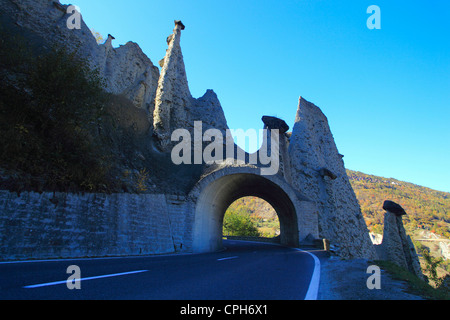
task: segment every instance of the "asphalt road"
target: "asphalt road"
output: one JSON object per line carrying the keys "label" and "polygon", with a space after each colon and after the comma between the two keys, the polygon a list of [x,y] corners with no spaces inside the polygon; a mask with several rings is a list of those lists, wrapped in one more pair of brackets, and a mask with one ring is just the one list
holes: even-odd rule
{"label": "asphalt road", "polygon": [[[234,241],[225,241],[226,250],[217,253],[193,255],[175,255],[163,256],[45,261],[14,263],[0,263],[0,300],[190,300],[297,300],[312,299],[316,298],[320,267],[317,259],[313,255],[290,248],[266,244]],[[67,273],[67,268],[72,265],[79,266],[81,281],[72,283],[82,288],[70,290],[67,285],[67,280],[74,273]]]}

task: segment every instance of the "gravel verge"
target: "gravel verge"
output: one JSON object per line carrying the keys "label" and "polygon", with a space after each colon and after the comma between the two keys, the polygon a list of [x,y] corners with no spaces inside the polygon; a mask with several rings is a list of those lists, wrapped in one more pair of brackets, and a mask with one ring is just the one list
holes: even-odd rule
{"label": "gravel verge", "polygon": [[393,279],[387,272],[381,270],[381,289],[376,289],[370,290],[367,285],[367,282],[372,273],[367,273],[367,270],[370,265],[368,260],[341,260],[332,256],[331,258],[322,260],[321,273],[321,278],[319,292],[319,300],[425,300],[424,298],[407,292],[407,283],[402,281]]}

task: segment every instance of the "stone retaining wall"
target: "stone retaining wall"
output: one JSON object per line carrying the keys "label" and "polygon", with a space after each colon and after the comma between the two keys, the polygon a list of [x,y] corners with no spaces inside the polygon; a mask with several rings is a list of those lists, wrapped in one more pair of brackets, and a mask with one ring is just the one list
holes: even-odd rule
{"label": "stone retaining wall", "polygon": [[186,207],[189,203],[177,204],[166,198],[174,197],[160,194],[116,194],[108,195],[102,194],[24,193],[20,195],[6,191],[0,191],[0,260],[38,259],[132,255],[163,254],[188,250],[191,246],[188,241],[184,242],[184,236],[190,228],[186,224]]}

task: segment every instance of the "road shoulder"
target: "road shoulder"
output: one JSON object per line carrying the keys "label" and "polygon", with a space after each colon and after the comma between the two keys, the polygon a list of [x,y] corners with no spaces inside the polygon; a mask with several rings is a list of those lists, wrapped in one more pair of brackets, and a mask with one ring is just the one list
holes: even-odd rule
{"label": "road shoulder", "polygon": [[407,284],[402,281],[392,279],[390,275],[383,271],[381,273],[381,289],[376,289],[370,290],[367,286],[367,280],[372,275],[367,273],[367,270],[370,265],[367,260],[341,260],[335,257],[322,260],[321,277],[319,292],[319,300],[423,300],[423,298],[406,292]]}

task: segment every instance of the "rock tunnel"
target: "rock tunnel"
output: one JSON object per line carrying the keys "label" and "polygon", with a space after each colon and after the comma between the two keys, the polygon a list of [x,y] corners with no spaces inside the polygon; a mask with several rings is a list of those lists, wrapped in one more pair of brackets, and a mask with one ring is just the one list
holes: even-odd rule
{"label": "rock tunnel", "polygon": [[[202,179],[193,192],[196,199],[195,204],[193,234],[193,251],[197,253],[212,252],[223,249],[223,220],[227,209],[234,201],[247,196],[256,196],[266,201],[274,208],[278,215],[280,223],[280,239],[282,245],[296,247],[308,234],[317,235],[317,214],[314,207],[310,201],[298,194],[281,178],[277,176],[262,176],[258,174],[259,170],[243,167],[237,168],[229,167],[213,173]],[[307,223],[303,223],[307,220],[313,220]]]}

